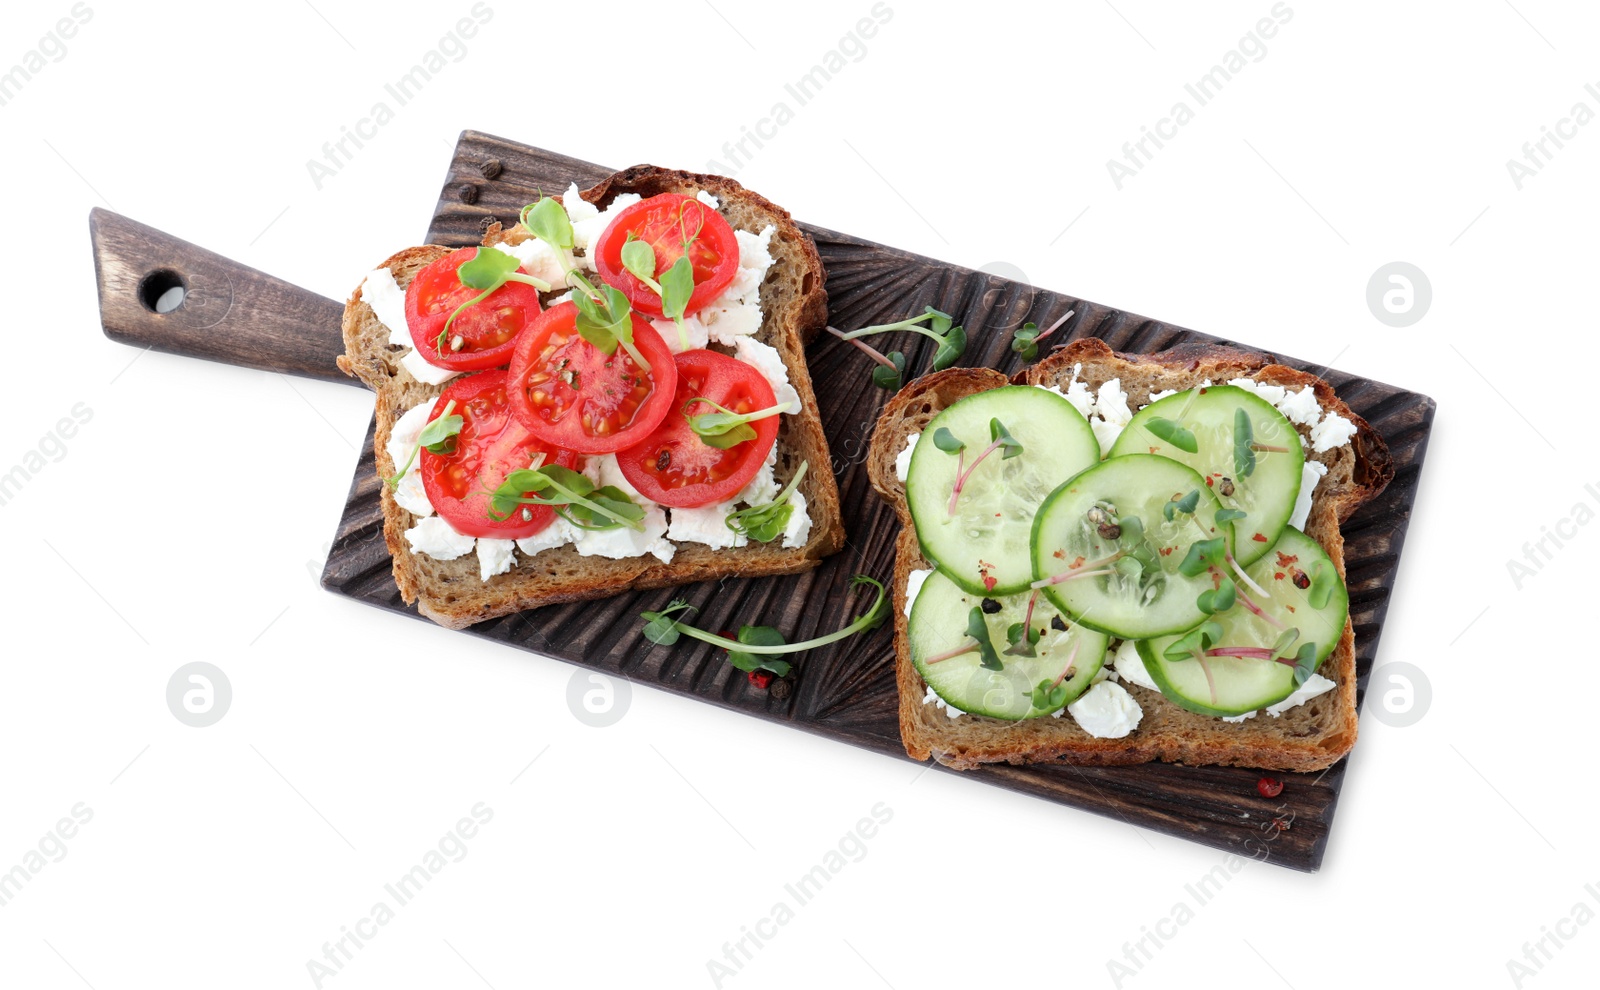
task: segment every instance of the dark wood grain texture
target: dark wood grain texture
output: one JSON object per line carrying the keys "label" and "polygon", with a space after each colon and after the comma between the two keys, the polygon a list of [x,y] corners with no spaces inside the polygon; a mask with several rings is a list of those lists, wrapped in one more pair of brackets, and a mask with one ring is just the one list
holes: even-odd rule
{"label": "dark wood grain texture", "polygon": [[[654,646],[640,636],[638,614],[681,596],[699,608],[696,622],[714,630],[756,620],[779,627],[792,641],[829,631],[852,620],[866,602],[847,587],[857,571],[885,578],[891,573],[897,521],[870,488],[863,465],[870,432],[886,394],[871,386],[861,354],[826,337],[807,352],[837,476],[849,539],[846,549],[807,574],[765,579],[733,579],[529,611],[471,627],[470,634],[561,659],[906,760],[898,732],[890,627],[807,654],[797,662],[793,691],[785,700],[755,688],[716,651],[685,639],[672,648]],[[1320,867],[1348,761],[1319,774],[1287,775],[1281,797],[1266,800],[1255,791],[1259,773],[1248,769],[1150,764],[1132,767],[998,766],[964,772],[967,781],[1000,786],[1302,871]],[[888,321],[931,304],[954,315],[973,335],[964,363],[1015,372],[1020,366],[1009,348],[1010,329],[1028,319],[1044,325],[1070,308],[1076,311],[1061,337],[1098,336],[1120,351],[1153,352],[1182,341],[1218,338],[804,224],[815,238],[828,272],[831,322],[842,327]],[[1432,423],[1434,404],[1427,396],[1282,356],[1283,363],[1321,374],[1389,442],[1397,470],[1392,485],[1345,526],[1351,616],[1355,626],[1361,698],[1378,648]],[[476,132],[462,133],[426,240],[449,245],[475,244],[487,223],[512,220],[537,191],[561,192],[569,182],[590,185],[611,170]],[[370,428],[322,579],[326,588],[354,600],[416,617],[402,602],[389,571]],[[337,305],[330,314],[309,306],[296,348],[284,346],[287,327],[261,338],[257,328],[230,323],[250,344],[197,342],[186,331],[128,316],[137,333],[107,319],[107,333],[116,338],[262,368],[278,354],[289,361],[272,369],[337,379],[329,349],[325,374],[312,367],[309,353],[326,345],[323,327],[338,328]],[[199,250],[133,224],[132,243],[119,242],[117,284],[123,291],[150,266],[139,240]],[[931,359],[931,344],[919,338],[906,346],[910,367],[924,368]],[[201,251],[213,271],[251,271]],[[1361,759],[1367,744],[1358,743],[1352,758]],[[108,284],[102,263],[102,304]]]}
{"label": "dark wood grain texture", "polygon": [[[95,208],[89,217],[103,330],[107,336],[122,343],[247,367],[330,381],[359,384],[338,370],[332,362],[343,350],[340,323],[344,305],[110,211]],[[183,290],[182,302],[169,312],[156,311],[162,292],[175,286]]]}

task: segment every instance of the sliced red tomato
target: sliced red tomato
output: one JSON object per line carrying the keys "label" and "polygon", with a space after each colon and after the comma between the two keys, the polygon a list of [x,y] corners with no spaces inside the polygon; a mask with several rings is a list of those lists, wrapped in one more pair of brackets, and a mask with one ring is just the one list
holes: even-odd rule
{"label": "sliced red tomato", "polygon": [[[536,288],[520,282],[507,282],[480,302],[467,307],[450,323],[450,317],[459,307],[477,297],[481,291],[462,284],[456,272],[462,264],[472,260],[480,248],[463,248],[436,260],[417,273],[405,292],[406,319],[414,345],[421,358],[434,366],[459,371],[478,370],[503,366],[509,361],[517,335],[542,312]],[[463,344],[458,349],[451,346],[457,336]],[[449,330],[441,343],[440,336],[449,321]]]}
{"label": "sliced red tomato", "polygon": [[626,269],[621,260],[622,248],[630,236],[650,244],[656,253],[656,279],[685,254],[684,243],[687,238],[695,286],[685,313],[692,316],[723,292],[738,272],[740,255],[738,243],[732,227],[719,213],[694,198],[672,193],[661,193],[626,208],[606,227],[593,248],[594,261],[602,279],[625,293],[636,310],[657,319],[664,318],[660,295]]}
{"label": "sliced red tomato", "polygon": [[426,493],[436,512],[462,535],[515,540],[539,533],[555,519],[554,511],[548,506],[521,506],[502,522],[491,518],[489,493],[497,489],[511,472],[527,468],[535,461],[580,470],[582,458],[578,454],[545,444],[527,430],[513,413],[506,389],[507,372],[493,370],[451,381],[437,400],[430,421],[441,417],[450,401],[456,402],[451,415],[462,415],[463,423],[452,454],[436,454],[424,448],[419,453],[419,467]]}
{"label": "sliced red tomato", "polygon": [[623,346],[608,355],[577,333],[577,307],[569,301],[550,308],[520,336],[511,359],[508,381],[512,406],[525,427],[548,444],[583,453],[609,453],[641,441],[670,411],[677,375],[670,348],[648,322],[632,314],[633,343],[650,368],[642,369]]}
{"label": "sliced red tomato", "polygon": [[[756,475],[776,441],[780,417],[771,416],[749,423],[758,436],[725,450],[708,445],[692,431],[683,406],[695,397],[707,398],[737,413],[748,413],[770,408],[777,402],[770,384],[756,368],[733,357],[699,348],[677,354],[677,387],[671,412],[645,441],[617,453],[617,462],[626,479],[647,499],[672,507],[689,508],[725,501],[736,495]],[[712,407],[699,404],[686,410],[691,414],[715,411]]]}

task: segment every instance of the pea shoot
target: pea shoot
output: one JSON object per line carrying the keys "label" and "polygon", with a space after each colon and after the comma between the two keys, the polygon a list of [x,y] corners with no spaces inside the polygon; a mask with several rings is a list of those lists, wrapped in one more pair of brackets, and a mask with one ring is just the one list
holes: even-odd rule
{"label": "pea shoot", "polygon": [[965,328],[954,324],[953,317],[928,305],[922,314],[889,324],[874,325],[847,332],[828,326],[828,332],[867,353],[880,366],[873,371],[873,381],[877,386],[891,391],[898,390],[904,383],[906,360],[903,352],[893,351],[885,355],[861,342],[860,338],[896,331],[912,331],[934,340],[938,344],[931,370],[940,371],[952,366],[964,354],[968,341]]}

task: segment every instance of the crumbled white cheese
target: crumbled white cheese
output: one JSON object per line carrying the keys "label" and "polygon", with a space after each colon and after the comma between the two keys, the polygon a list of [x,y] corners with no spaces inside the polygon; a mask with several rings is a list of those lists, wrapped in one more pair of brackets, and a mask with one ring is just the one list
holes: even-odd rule
{"label": "crumbled white cheese", "polygon": [[697,192],[696,199],[700,202],[714,210],[720,209],[720,202],[717,197],[707,191],[702,189]]}
{"label": "crumbled white cheese", "polygon": [[1172,389],[1160,390],[1150,393],[1148,399],[1147,404],[1152,404],[1169,396],[1177,394],[1178,390]]}
{"label": "crumbled white cheese", "polygon": [[598,487],[614,486],[622,491],[640,505],[651,505],[628,480],[621,470],[615,453],[608,453],[597,457],[590,457],[585,467],[594,469],[593,479]]}
{"label": "crumbled white cheese", "polygon": [[[1336,686],[1335,682],[1320,675],[1314,673],[1290,695],[1282,701],[1264,709],[1275,718],[1280,717],[1283,713],[1332,689]],[[1259,712],[1253,711],[1236,716],[1222,717],[1223,721],[1237,724],[1256,716]]]}
{"label": "crumbled white cheese", "polygon": [[597,207],[583,199],[575,182],[569,184],[568,188],[562,195],[562,204],[568,215],[570,221],[575,222],[598,215],[599,211]]}
{"label": "crumbled white cheese", "polygon": [[1312,427],[1310,437],[1313,452],[1320,453],[1348,443],[1357,432],[1357,428],[1352,421],[1336,413],[1328,413],[1322,420]]}
{"label": "crumbled white cheese", "polygon": [[422,483],[420,468],[421,454],[417,450],[421,433],[430,417],[438,399],[431,398],[409,410],[396,421],[391,430],[386,450],[396,472],[410,460],[406,473],[393,490],[393,497],[399,506],[414,515],[425,518],[434,512]]}
{"label": "crumbled white cheese", "polygon": [[728,518],[734,510],[734,503],[730,501],[692,508],[671,508],[669,514],[669,525],[665,535],[672,541],[700,543],[712,549],[722,549],[747,545],[748,541],[746,537],[733,531],[726,524]]}
{"label": "crumbled white cheese", "polygon": [[[686,316],[683,321],[683,332],[681,336],[677,325],[672,319],[652,319],[650,323],[673,353],[680,353],[685,350],[701,349],[706,347],[709,341],[709,331],[705,324],[696,316]],[[683,346],[683,337],[687,337],[687,347]]]}
{"label": "crumbled white cheese", "polygon": [[908,573],[905,598],[904,613],[909,620],[913,605],[925,581],[935,572],[931,569],[913,569]]}
{"label": "crumbled white cheese", "polygon": [[666,515],[661,506],[653,504],[646,505],[642,531],[625,526],[599,530],[579,530],[573,543],[582,556],[599,556],[615,559],[623,559],[650,553],[664,562],[670,562],[677,548],[665,538],[668,525]]}
{"label": "crumbled white cheese", "polygon": [[734,233],[740,250],[740,267],[745,268],[754,268],[764,271],[772,265],[773,259],[770,253],[770,243],[776,228],[769,223],[757,234],[751,234],[743,230],[735,229]]}
{"label": "crumbled white cheese", "polygon": [[566,272],[575,266],[575,261],[570,254],[551,245],[541,239],[530,237],[516,244],[502,242],[495,245],[500,251],[518,259],[520,268],[527,274],[548,283],[553,289],[567,285]]}
{"label": "crumbled white cheese", "polygon": [[1275,718],[1280,716],[1285,712],[1333,689],[1336,685],[1334,681],[1314,673],[1286,699],[1267,708],[1267,712]]}
{"label": "crumbled white cheese", "polygon": [[1314,489],[1322,477],[1327,474],[1328,468],[1318,461],[1307,460],[1303,463],[1301,485],[1288,524],[1293,528],[1304,530],[1312,503]]}
{"label": "crumbled white cheese", "polygon": [[1089,419],[1089,423],[1098,442],[1102,457],[1109,455],[1111,450],[1124,428],[1123,425],[1111,423],[1096,416]]}
{"label": "crumbled white cheese", "polygon": [[[584,266],[593,269],[594,265],[591,249],[602,233],[621,212],[642,199],[638,194],[626,193],[616,196],[606,210],[572,220],[574,249],[583,252]],[[563,203],[568,206],[569,218],[572,218],[572,208],[568,198],[564,196]]]}
{"label": "crumbled white cheese", "polygon": [[1159,688],[1147,671],[1142,658],[1138,651],[1136,640],[1124,640],[1117,649],[1114,658],[1115,668],[1124,680],[1150,690],[1159,691]]}
{"label": "crumbled white cheese", "polygon": [[476,542],[473,537],[460,534],[439,516],[430,516],[420,520],[404,534],[414,553],[422,553],[439,560],[452,560],[472,551]]}
{"label": "crumbled white cheese", "polygon": [[483,581],[487,581],[492,577],[509,571],[514,564],[514,552],[515,542],[511,540],[481,538],[477,539],[477,554],[480,566],[480,576]]}
{"label": "crumbled white cheese", "polygon": [[1067,391],[1063,396],[1086,418],[1090,418],[1094,410],[1095,400],[1094,394],[1090,392],[1086,384],[1080,381],[1075,380],[1070,383]]}
{"label": "crumbled white cheese", "polygon": [[1286,394],[1286,389],[1281,386],[1258,382],[1249,378],[1237,378],[1228,381],[1228,385],[1238,387],[1255,395],[1276,407],[1282,402]]}
{"label": "crumbled white cheese", "polygon": [[1136,729],[1142,718],[1142,709],[1125,688],[1111,681],[1103,681],[1093,685],[1067,707],[1074,720],[1090,735],[1096,738],[1123,738]]}
{"label": "crumbled white cheese", "polygon": [[427,362],[421,356],[417,350],[413,349],[401,357],[401,365],[416,380],[425,384],[440,385],[462,373],[460,372],[438,367]]}
{"label": "crumbled white cheese", "polygon": [[782,544],[783,548],[801,548],[808,541],[812,523],[807,510],[806,499],[798,489],[787,496],[793,510],[786,524]]}
{"label": "crumbled white cheese", "polygon": [[777,458],[777,445],[775,444],[769,449],[766,459],[750,482],[735,496],[734,501],[742,502],[748,506],[757,506],[772,501],[779,492],[780,487],[775,480],[774,469]]}
{"label": "crumbled white cheese", "polygon": [[916,445],[921,435],[920,433],[914,433],[907,438],[904,449],[896,456],[895,467],[895,473],[898,480],[903,483],[907,482],[911,460],[914,454]]}
{"label": "crumbled white cheese", "polygon": [[778,351],[769,345],[747,336],[740,336],[735,345],[735,357],[755,367],[771,384],[777,403],[784,406],[783,412],[797,414],[801,411],[801,403],[797,392],[789,383],[788,371]]}
{"label": "crumbled white cheese", "polygon": [[1302,387],[1301,392],[1287,392],[1281,401],[1274,404],[1293,424],[1311,426],[1315,424],[1321,415],[1321,409],[1316,400],[1314,388],[1309,385]]}
{"label": "crumbled white cheese", "polygon": [[533,556],[543,551],[563,546],[575,539],[576,530],[565,520],[557,516],[548,526],[531,536],[516,540],[516,548],[526,556]]}
{"label": "crumbled white cheese", "polygon": [[1096,393],[1095,412],[1108,423],[1121,427],[1126,425],[1132,419],[1132,413],[1129,408],[1127,394],[1122,390],[1119,378],[1113,378],[1102,384]]}
{"label": "crumbled white cheese", "polygon": [[949,718],[954,719],[967,713],[949,704],[940,697],[931,686],[928,686],[922,704],[934,704],[939,708],[945,710]]}
{"label": "crumbled white cheese", "polygon": [[773,260],[766,248],[775,229],[770,223],[763,230],[761,235],[752,235],[740,230],[734,231],[741,246],[740,266],[733,279],[720,295],[698,312],[697,316],[705,326],[711,341],[731,346],[742,336],[756,333],[762,326],[763,318],[760,306],[760,287]]}
{"label": "crumbled white cheese", "polygon": [[393,346],[413,347],[413,342],[405,316],[404,291],[400,289],[390,269],[380,268],[369,273],[361,287],[362,298],[389,332],[388,341]]}

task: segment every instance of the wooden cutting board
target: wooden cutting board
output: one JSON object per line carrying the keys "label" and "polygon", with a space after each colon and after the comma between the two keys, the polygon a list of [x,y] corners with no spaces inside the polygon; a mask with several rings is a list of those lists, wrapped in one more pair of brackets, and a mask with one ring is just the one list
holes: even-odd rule
{"label": "wooden cutting board", "polygon": [[[643,639],[639,614],[681,597],[698,607],[695,623],[712,630],[754,621],[779,627],[792,642],[830,631],[856,616],[865,600],[847,587],[851,574],[862,572],[887,580],[893,571],[896,516],[869,488],[864,461],[871,428],[887,394],[871,385],[862,356],[849,346],[825,336],[807,352],[837,476],[848,539],[846,549],[805,575],[699,584],[535,610],[474,626],[466,632],[905,759],[899,737],[891,626],[801,656],[788,697],[757,689],[716,650],[686,638],[668,649]],[[334,368],[341,305],[102,210],[91,215],[103,319],[108,335],[127,342],[327,380],[344,380]],[[1248,769],[1150,764],[1132,767],[997,766],[960,773],[967,782],[1004,787],[1299,870],[1314,871],[1321,865],[1348,759],[1319,774],[1285,775],[1282,795],[1266,800],[1255,790],[1260,773]],[[1118,351],[1154,352],[1184,341],[1218,338],[802,223],[816,241],[827,272],[831,324],[845,328],[896,320],[929,304],[953,315],[971,335],[963,363],[1015,372],[1021,365],[1009,347],[1011,329],[1027,319],[1042,324],[1070,307],[1077,313],[1056,337],[1100,336]],[[1282,356],[1282,363],[1319,374],[1388,441],[1396,468],[1393,483],[1345,525],[1348,582],[1362,698],[1381,634],[1436,406],[1429,397]],[[470,130],[460,138],[425,240],[455,246],[474,244],[495,218],[509,224],[537,193],[590,185],[612,170]],[[358,601],[420,619],[400,601],[384,541],[370,427],[322,580],[327,590]],[[196,302],[164,315],[152,311],[154,299],[175,274]],[[911,368],[927,367],[931,343],[920,337],[905,346]],[[784,191],[762,189],[782,203]]]}

